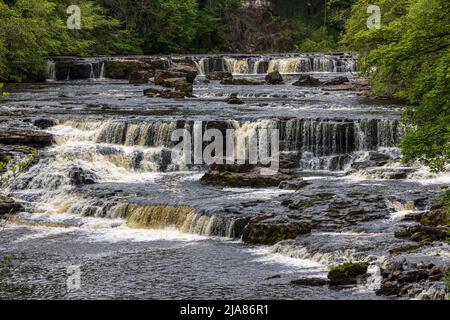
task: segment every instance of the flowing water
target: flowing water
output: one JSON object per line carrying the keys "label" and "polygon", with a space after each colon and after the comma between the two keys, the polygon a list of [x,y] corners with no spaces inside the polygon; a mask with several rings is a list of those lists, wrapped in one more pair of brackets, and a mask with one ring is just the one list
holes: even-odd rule
{"label": "flowing water", "polygon": [[[213,71],[225,71],[260,78],[268,71],[277,70],[284,74],[286,84],[271,86],[226,86],[214,81],[205,83],[200,75],[194,86],[194,98],[175,100],[145,97],[142,91],[152,85],[132,86],[125,81],[106,79],[104,75],[104,60],[85,60],[91,69],[89,79],[70,81],[70,73],[63,79],[57,79],[57,62],[49,62],[48,73],[51,81],[41,84],[16,85],[0,106],[3,127],[28,127],[37,119],[55,119],[55,124],[45,130],[54,136],[54,144],[41,152],[38,162],[15,180],[7,191],[25,206],[0,232],[0,253],[13,256],[11,271],[0,280],[0,298],[111,298],[166,299],[170,298],[279,299],[378,299],[373,290],[379,285],[378,268],[388,256],[388,250],[410,242],[393,238],[393,233],[406,213],[427,209],[448,179],[448,175],[437,176],[419,167],[403,167],[399,161],[401,155],[397,147],[402,134],[400,119],[402,107],[391,103],[368,100],[351,91],[326,91],[321,88],[292,86],[299,72],[311,73],[323,80],[342,74],[352,78],[356,69],[356,59],[348,55],[290,55],[286,56],[210,56],[189,57],[203,74]],[[185,165],[181,154],[171,158],[175,146],[170,137],[173,130],[182,128],[192,133],[213,128],[220,130],[235,129],[235,138],[248,135],[259,128],[275,128],[280,130],[281,152],[295,159],[295,168],[310,184],[298,192],[278,189],[224,188],[205,185],[199,181],[206,169],[204,165]],[[308,220],[314,226],[311,234],[269,246],[248,245],[240,240],[244,223],[253,217],[269,214],[277,221],[287,222]],[[373,274],[367,284],[340,290],[324,287],[292,286],[290,280],[308,277],[325,278],[331,265],[350,260],[370,261]],[[417,252],[402,254],[399,258],[449,264],[448,246],[431,246]],[[67,268],[71,266],[81,266],[81,288],[77,291],[67,291]],[[74,186],[69,174],[74,168],[88,174],[95,183]],[[374,154],[389,159],[385,165],[359,169],[358,164],[371,160]],[[223,100],[232,92],[238,92],[244,105],[227,105]],[[187,58],[151,57],[170,64]],[[400,173],[401,179],[391,179]]]}

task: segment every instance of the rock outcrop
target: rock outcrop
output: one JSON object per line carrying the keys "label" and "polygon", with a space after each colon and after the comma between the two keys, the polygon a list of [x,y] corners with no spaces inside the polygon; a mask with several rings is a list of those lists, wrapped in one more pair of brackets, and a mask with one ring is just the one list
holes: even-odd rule
{"label": "rock outcrop", "polygon": [[150,66],[145,63],[141,61],[135,60],[113,60],[109,61],[105,61],[104,69],[105,77],[113,79],[120,79],[129,80],[131,75],[135,72],[140,71],[146,71],[150,70]]}
{"label": "rock outcrop", "polygon": [[19,145],[23,145],[37,147],[43,147],[51,145],[53,141],[52,135],[46,132],[28,129],[19,129],[8,128],[0,130],[0,143],[10,145],[14,144]]}
{"label": "rock outcrop", "polygon": [[309,75],[300,75],[300,79],[293,83],[294,86],[317,86],[321,84],[320,80]]}
{"label": "rock outcrop", "polygon": [[331,269],[328,274],[328,278],[331,285],[352,285],[357,283],[358,277],[363,275],[367,273],[368,265],[367,263],[344,263],[344,264],[336,266]]}
{"label": "rock outcrop", "polygon": [[282,181],[290,180],[296,177],[287,172],[279,171],[277,173],[270,175],[262,175],[260,170],[265,169],[261,166],[244,164],[243,165],[233,164],[212,164],[208,171],[200,180],[208,184],[226,187],[245,187],[260,188],[275,187],[279,186]]}
{"label": "rock outcrop", "polygon": [[306,234],[311,232],[311,225],[306,222],[278,223],[275,223],[271,221],[267,222],[259,222],[259,218],[255,218],[256,221],[250,221],[244,229],[242,235],[243,242],[254,244],[272,245],[280,241],[290,239],[294,239],[300,235]]}
{"label": "rock outcrop", "polygon": [[272,85],[281,84],[283,83],[283,78],[279,72],[280,71],[274,71],[272,72],[267,74],[265,78],[265,79],[267,83]]}

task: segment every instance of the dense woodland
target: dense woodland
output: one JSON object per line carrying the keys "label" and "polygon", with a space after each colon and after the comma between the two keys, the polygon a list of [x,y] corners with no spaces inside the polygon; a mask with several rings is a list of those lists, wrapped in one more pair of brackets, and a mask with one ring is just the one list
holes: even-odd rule
{"label": "dense woodland", "polygon": [[[63,55],[89,56],[94,55],[177,53],[322,51],[350,50],[359,53],[361,70],[365,75],[370,76],[375,93],[401,99],[410,106],[405,113],[406,132],[402,145],[405,161],[420,160],[435,170],[442,170],[450,161],[450,35],[450,2],[446,0],[339,0],[307,1],[271,0],[266,7],[248,8],[238,0],[0,0],[0,78],[4,81],[25,81],[37,78],[43,73],[48,56]],[[81,30],[68,30],[66,26],[67,6],[77,4],[81,7],[82,17]],[[366,24],[368,16],[367,7],[371,4],[379,5],[382,16],[380,29],[368,29]]]}

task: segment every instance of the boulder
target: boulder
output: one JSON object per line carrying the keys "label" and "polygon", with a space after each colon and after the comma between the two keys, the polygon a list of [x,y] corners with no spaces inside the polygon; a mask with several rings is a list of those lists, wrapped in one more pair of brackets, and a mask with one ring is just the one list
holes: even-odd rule
{"label": "boulder", "polygon": [[78,167],[74,167],[69,170],[68,176],[70,180],[70,184],[76,186],[80,186],[90,184],[96,184],[98,177],[92,172]]}
{"label": "boulder", "polygon": [[260,170],[264,169],[262,166],[245,164],[241,165],[235,164],[227,164],[221,165],[213,164],[200,180],[208,184],[226,187],[248,187],[257,188],[278,187],[282,181],[294,179],[295,177],[291,174],[280,170],[274,174],[270,175],[262,175]]}
{"label": "boulder", "polygon": [[215,72],[211,72],[205,77],[209,80],[218,80],[231,79],[233,78],[232,73],[228,72],[220,71],[213,71]]}
{"label": "boulder", "polygon": [[193,85],[190,83],[184,83],[177,85],[175,88],[177,91],[185,93],[188,96],[192,95],[193,91]]}
{"label": "boulder", "polygon": [[400,238],[407,238],[412,241],[421,242],[429,242],[442,240],[446,239],[448,231],[446,227],[432,227],[419,224],[410,226],[403,227],[394,233],[395,237]]}
{"label": "boulder", "polygon": [[311,225],[306,222],[282,223],[256,222],[250,221],[248,225],[244,229],[242,234],[242,238],[245,243],[257,244],[272,245],[280,241],[290,239],[294,239],[301,235],[306,234],[311,232]]}
{"label": "boulder", "polygon": [[222,80],[221,81],[220,83],[224,85],[262,85],[266,83],[265,81],[249,78],[243,78],[231,79],[227,78]]}
{"label": "boulder", "polygon": [[[385,267],[381,269],[381,273],[382,279],[380,288],[376,291],[376,295],[391,296],[415,297],[423,291],[423,283],[428,282],[428,283],[442,280],[443,272],[442,268],[432,264],[425,264],[420,262],[414,263],[394,261],[395,262],[389,262]],[[420,284],[417,292],[417,284]]]}
{"label": "boulder", "polygon": [[280,182],[279,189],[286,190],[299,190],[310,184],[311,183],[302,179],[295,179],[297,180],[292,180]]}
{"label": "boulder", "polygon": [[14,214],[19,211],[23,209],[22,205],[16,202],[11,198],[9,198],[5,196],[0,196],[0,217],[4,215],[10,214]]}
{"label": "boulder", "polygon": [[10,145],[15,144],[19,145],[23,145],[37,147],[43,147],[51,145],[53,141],[52,135],[45,132],[27,129],[13,129],[9,128],[0,130],[0,143]]}
{"label": "boulder", "polygon": [[328,278],[331,285],[351,285],[357,283],[357,277],[363,275],[367,273],[368,265],[367,263],[352,263],[348,262],[350,263],[345,263],[331,268],[328,274]]}
{"label": "boulder", "polygon": [[330,86],[343,85],[349,82],[349,80],[347,77],[343,76],[339,76],[332,79],[326,81],[321,84],[324,86]]}
{"label": "boulder", "polygon": [[182,86],[187,83],[187,81],[185,77],[179,77],[177,78],[168,78],[163,80],[161,84],[162,86],[170,88],[174,88]]}
{"label": "boulder", "polygon": [[52,118],[37,118],[39,119],[35,119],[32,121],[33,125],[39,128],[44,130],[57,125],[58,124],[56,120]]}
{"label": "boulder", "polygon": [[150,76],[150,72],[145,70],[141,70],[137,71],[134,71],[130,74],[129,81],[130,84],[145,84],[149,82]]}
{"label": "boulder", "polygon": [[244,102],[242,100],[238,98],[238,94],[237,93],[233,93],[224,101],[229,104],[233,104],[237,105],[244,104]]}
{"label": "boulder", "polygon": [[193,84],[195,79],[198,75],[198,71],[196,67],[191,65],[178,63],[180,64],[175,64],[171,65],[168,69],[169,72],[183,73],[185,76],[187,82]]}
{"label": "boulder", "polygon": [[300,75],[300,79],[293,83],[294,86],[317,86],[321,84],[320,80],[309,75]]}
{"label": "boulder", "polygon": [[113,79],[123,79],[129,80],[132,73],[145,70],[147,71],[150,70],[150,66],[145,63],[141,61],[135,60],[112,60],[110,61],[105,61],[104,69],[105,77]]}
{"label": "boulder", "polygon": [[154,77],[154,83],[157,85],[163,85],[164,81],[167,79],[178,79],[182,78],[183,79],[187,82],[186,75],[185,73],[179,72],[175,72],[167,70],[156,70]]}
{"label": "boulder", "polygon": [[272,72],[267,74],[265,78],[266,82],[269,84],[274,85],[283,83],[283,78],[279,72],[280,71],[274,71]]}
{"label": "boulder", "polygon": [[445,226],[448,225],[448,219],[449,215],[448,210],[445,206],[436,206],[431,208],[431,210],[425,213],[421,216],[420,223],[423,225],[433,227],[441,226]]}
{"label": "boulder", "polygon": [[150,88],[144,90],[144,95],[150,97],[171,98],[179,99],[181,98],[190,97],[194,96],[191,93],[187,92],[180,91],[167,89],[162,89]]}
{"label": "boulder", "polygon": [[328,279],[322,278],[302,278],[304,279],[299,279],[291,281],[290,283],[291,285],[300,286],[323,286],[328,284],[329,283]]}

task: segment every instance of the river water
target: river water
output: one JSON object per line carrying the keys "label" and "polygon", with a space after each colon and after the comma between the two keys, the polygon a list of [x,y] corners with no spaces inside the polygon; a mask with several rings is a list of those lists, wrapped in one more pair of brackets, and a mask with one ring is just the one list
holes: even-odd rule
{"label": "river water", "polygon": [[[1,126],[27,127],[37,119],[54,119],[56,124],[44,130],[54,135],[55,143],[41,152],[38,163],[17,178],[7,192],[25,206],[0,232],[0,254],[13,256],[12,263],[6,275],[0,278],[0,298],[76,299],[107,298],[130,299],[380,299],[374,292],[380,281],[377,271],[386,259],[403,259],[448,265],[450,257],[447,245],[429,246],[414,252],[391,256],[389,250],[411,242],[394,238],[393,234],[405,214],[428,209],[448,181],[448,174],[435,175],[420,166],[404,167],[399,161],[401,156],[397,146],[403,131],[399,122],[403,106],[367,99],[352,91],[329,91],[314,87],[296,87],[291,85],[304,70],[323,80],[340,75],[355,77],[353,61],[298,60],[294,57],[272,58],[266,68],[284,71],[285,85],[227,86],[215,81],[205,83],[201,74],[196,80],[193,98],[178,100],[145,97],[142,90],[152,85],[134,86],[125,81],[102,78],[100,70],[92,79],[55,81],[38,84],[14,85],[9,97],[0,103]],[[239,136],[262,127],[279,128],[282,139],[281,149],[284,153],[297,155],[296,171],[310,183],[298,192],[278,189],[224,188],[205,185],[199,181],[206,169],[202,166],[188,166],[167,156],[174,146],[169,137],[173,129],[204,130],[208,128],[234,128]],[[245,219],[265,215],[278,222],[307,221],[313,224],[313,233],[270,246],[250,245],[242,242],[239,223]],[[330,265],[350,260],[371,262],[371,275],[366,283],[344,289],[290,285],[291,280],[310,277],[325,278]],[[258,72],[266,58],[247,60],[234,57],[221,62],[222,68],[259,79],[265,77]],[[375,152],[390,158],[387,165],[356,170],[354,164],[368,159]],[[73,186],[68,175],[74,167],[90,173],[96,183]],[[81,286],[78,291],[67,289],[68,267],[74,266],[81,271]],[[202,74],[215,67],[210,58],[200,57],[195,61]],[[235,91],[243,101],[243,105],[228,105],[222,100]],[[149,223],[139,223],[143,217],[153,217]]]}

